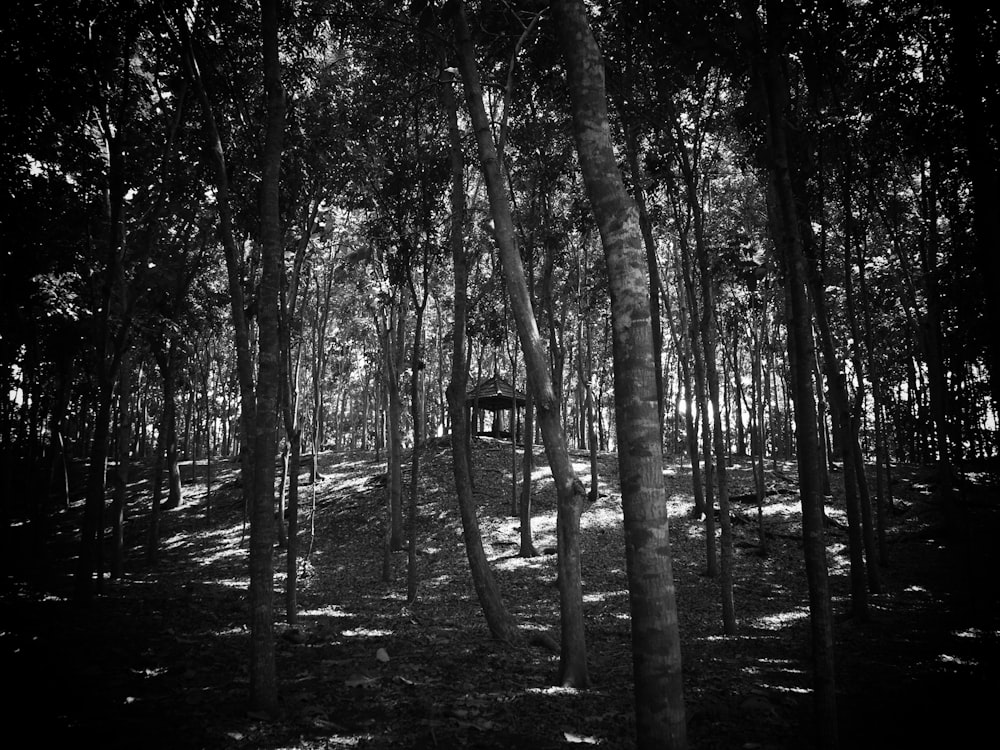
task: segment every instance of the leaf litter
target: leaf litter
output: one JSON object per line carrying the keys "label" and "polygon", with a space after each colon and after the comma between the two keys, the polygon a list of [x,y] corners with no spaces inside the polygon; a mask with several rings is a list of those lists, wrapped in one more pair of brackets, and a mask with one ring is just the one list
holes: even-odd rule
{"label": "leaf litter", "polygon": [[[240,546],[242,511],[237,488],[213,489],[214,519],[206,523],[197,483],[187,485],[188,501],[164,517],[164,537],[184,540],[164,550],[158,567],[147,567],[137,550],[122,581],[110,583],[89,611],[80,611],[59,595],[57,575],[43,595],[26,586],[7,586],[4,607],[11,615],[1,642],[11,684],[46,686],[39,740],[97,737],[103,747],[362,747],[551,748],[582,744],[616,749],[635,746],[627,585],[614,454],[600,454],[600,497],[583,511],[581,548],[591,687],[580,691],[555,688],[559,658],[539,648],[509,648],[490,639],[469,576],[447,449],[425,454],[417,530],[419,590],[415,602],[405,603],[406,552],[392,555],[390,584],[381,580],[385,467],[371,455],[322,453],[322,483],[301,487],[304,531],[315,523],[316,535],[300,586],[297,625],[283,625],[284,553],[275,551],[276,649],[282,707],[277,718],[247,711],[246,543]],[[718,580],[705,578],[705,526],[693,518],[689,467],[676,458],[665,474],[683,652],[687,717],[692,748],[807,748],[815,746],[810,685],[808,604],[792,463],[776,466],[764,507],[769,555],[758,555],[756,522],[735,524],[735,598],[741,633],[723,637]],[[897,512],[889,520],[891,566],[883,570],[884,593],[872,596],[872,622],[856,623],[847,616],[846,522],[827,528],[835,612],[844,747],[926,740],[934,731],[912,721],[934,700],[954,739],[976,729],[988,713],[976,711],[997,672],[997,584],[978,593],[978,627],[973,630],[958,602],[963,563],[938,534],[942,509],[923,490],[927,480],[918,469],[898,467]],[[510,443],[482,439],[476,442],[476,494],[484,540],[506,604],[525,628],[559,634],[554,555],[518,559],[519,523],[506,516],[510,490]],[[555,492],[543,471],[533,488],[535,545],[540,551],[555,547]],[[71,540],[78,521],[71,508],[52,549],[68,551],[61,565],[71,571]],[[730,469],[734,495],[753,487],[748,462],[736,457]],[[996,491],[991,486],[977,529],[996,531]],[[138,513],[128,530],[134,548],[144,539],[144,517]],[[826,509],[835,522],[844,519],[842,498],[835,496]],[[582,478],[589,482],[585,453],[577,453]],[[309,517],[310,493],[316,489],[316,514]],[[993,563],[989,549],[977,549],[983,563]],[[735,512],[755,517],[756,509],[739,505]]]}

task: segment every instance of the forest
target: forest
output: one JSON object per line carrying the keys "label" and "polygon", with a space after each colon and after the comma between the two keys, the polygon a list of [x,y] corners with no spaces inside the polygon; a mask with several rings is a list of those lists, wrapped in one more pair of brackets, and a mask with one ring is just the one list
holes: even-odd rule
{"label": "forest", "polygon": [[0,654],[10,684],[24,687],[6,710],[45,717],[32,731],[40,744],[90,740],[104,747],[408,747],[819,748],[960,746],[988,725],[1000,675],[1000,595],[996,567],[1000,318],[996,288],[1000,231],[1000,15],[993,7],[925,0],[257,0],[10,0],[0,34],[5,81],[0,102],[0,545],[4,552]]}

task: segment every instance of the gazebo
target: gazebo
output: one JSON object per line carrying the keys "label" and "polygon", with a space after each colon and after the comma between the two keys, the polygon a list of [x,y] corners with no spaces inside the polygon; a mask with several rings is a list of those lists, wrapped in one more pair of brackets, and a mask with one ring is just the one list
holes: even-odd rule
{"label": "gazebo", "polygon": [[508,382],[498,375],[497,374],[468,391],[466,399],[467,420],[471,426],[475,424],[477,416],[475,410],[493,412],[492,436],[500,437],[501,412],[512,412],[510,420],[510,434],[519,437],[521,421],[518,411],[526,406],[526,394],[517,390]]}

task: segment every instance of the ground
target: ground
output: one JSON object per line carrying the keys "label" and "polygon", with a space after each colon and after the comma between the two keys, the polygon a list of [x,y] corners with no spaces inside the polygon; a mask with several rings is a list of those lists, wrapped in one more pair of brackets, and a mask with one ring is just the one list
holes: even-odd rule
{"label": "ground", "polygon": [[[556,689],[557,656],[539,647],[510,648],[491,640],[471,586],[446,444],[426,452],[419,488],[419,593],[414,604],[405,602],[406,553],[394,554],[392,583],[382,582],[384,467],[373,454],[323,452],[320,482],[302,487],[302,556],[298,624],[284,624],[285,552],[275,548],[275,608],[281,711],[276,719],[248,711],[247,544],[234,463],[214,461],[209,517],[205,462],[184,465],[185,502],[163,519],[161,553],[155,566],[144,561],[149,476],[132,484],[127,573],[85,606],[69,599],[80,502],[58,513],[42,557],[30,552],[30,525],[16,519],[9,536],[0,638],[7,730],[41,748],[91,742],[102,748],[560,748],[578,744],[610,748],[634,747],[627,589],[615,455],[601,454],[600,496],[582,515],[583,578],[591,687],[583,690]],[[1000,691],[998,604],[994,551],[1000,503],[994,487],[971,475],[956,503],[958,522],[947,524],[928,471],[897,466],[881,594],[872,594],[867,622],[849,616],[844,504],[835,497],[829,504],[828,545],[837,624],[838,694],[842,748],[960,747],[989,730]],[[679,458],[667,464],[666,477],[684,664],[685,695],[691,748],[815,748],[810,682],[808,612],[793,464],[768,462],[770,495],[763,509],[769,554],[760,554],[755,504],[736,506],[735,600],[740,634],[723,636],[718,580],[705,576],[705,526],[692,518],[690,471]],[[518,521],[506,515],[510,494],[510,446],[484,438],[475,443],[476,492],[485,547],[508,606],[524,627],[559,634],[554,554],[520,559]],[[536,546],[545,553],[555,547],[555,500],[547,470],[537,470],[533,528]],[[748,462],[734,456],[731,472],[734,493],[752,491]],[[589,482],[586,454],[578,453],[577,468]]]}

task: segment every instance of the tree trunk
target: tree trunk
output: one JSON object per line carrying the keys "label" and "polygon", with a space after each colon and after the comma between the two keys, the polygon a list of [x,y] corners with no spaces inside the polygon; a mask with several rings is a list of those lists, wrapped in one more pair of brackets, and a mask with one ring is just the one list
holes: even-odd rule
{"label": "tree trunk", "polygon": [[132,397],[132,362],[129,353],[125,352],[122,356],[119,383],[119,416],[117,446],[117,468],[114,480],[114,493],[112,505],[112,550],[109,574],[112,580],[119,579],[123,573],[125,556],[124,543],[124,531],[126,519],[127,492],[130,470],[131,423],[130,418],[130,408]]}
{"label": "tree trunk", "polygon": [[161,418],[156,440],[152,471],[152,490],[151,507],[147,532],[146,562],[152,564],[156,562],[158,555],[159,533],[162,511],[162,484],[166,438],[165,414]]}
{"label": "tree trunk", "polygon": [[279,184],[284,124],[285,102],[278,51],[278,0],[261,0],[264,80],[267,114],[262,163],[260,212],[261,240],[261,276],[258,300],[259,354],[254,454],[255,458],[250,540],[250,698],[254,709],[272,714],[277,711],[278,698],[274,643],[273,601],[274,491],[276,443],[275,429],[280,368],[279,304],[282,252],[279,204]]}
{"label": "tree trunk", "polygon": [[198,66],[186,22],[179,24],[185,43],[184,64],[196,90],[203,111],[206,142],[211,159],[216,191],[216,205],[219,217],[219,229],[226,265],[240,401],[240,447],[242,490],[244,506],[248,508],[254,492],[253,483],[254,416],[256,412],[256,399],[249,327],[243,285],[244,267],[242,251],[237,243],[233,221],[228,170],[224,148],[215,118],[214,111]]}
{"label": "tree trunk", "polygon": [[506,643],[517,643],[520,639],[518,625],[504,605],[499,588],[489,566],[482,544],[469,470],[471,460],[468,455],[466,400],[468,373],[468,359],[466,355],[467,297],[468,273],[464,243],[465,213],[464,157],[456,103],[451,80],[442,85],[442,95],[448,119],[451,163],[451,218],[450,239],[454,268],[454,321],[451,381],[446,391],[452,430],[453,470],[466,550],[474,587],[490,631],[494,638]]}
{"label": "tree trunk", "polygon": [[[175,364],[171,361],[170,374],[168,378],[165,374],[164,391],[164,408],[167,416],[166,429],[166,455],[168,478],[168,494],[167,501],[164,506],[165,511],[179,508],[183,498],[183,494],[179,464],[176,394],[174,382]],[[171,343],[171,352],[169,356],[173,359],[176,345]]]}
{"label": "tree trunk", "polygon": [[298,476],[299,472],[301,445],[301,430],[296,426],[290,438],[291,448],[289,463],[290,480],[288,498],[288,514],[286,564],[286,622],[290,625],[297,624],[297,580],[299,489]]}
{"label": "tree trunk", "polygon": [[559,683],[566,687],[584,687],[588,684],[579,543],[580,514],[585,491],[572,466],[561,419],[561,405],[554,390],[549,364],[531,307],[523,265],[515,241],[514,227],[509,202],[501,176],[497,153],[485,107],[474,50],[463,3],[458,2],[453,16],[459,65],[486,183],[497,245],[524,356],[529,387],[533,391],[538,419],[557,494],[558,577],[560,593],[561,631]]}
{"label": "tree trunk", "polygon": [[814,468],[819,457],[816,410],[811,370],[814,357],[810,306],[807,291],[808,277],[801,236],[796,196],[793,189],[786,135],[789,88],[784,72],[783,19],[777,0],[767,0],[767,31],[762,29],[755,2],[741,0],[741,13],[746,29],[751,74],[749,95],[757,104],[766,126],[771,228],[785,277],[788,347],[795,410],[796,440],[804,554],[809,593],[817,740],[823,750],[833,750],[839,746],[836,701],[833,624],[824,534],[822,489]]}
{"label": "tree trunk", "polygon": [[686,727],[682,684],[680,644],[667,519],[654,344],[650,316],[650,279],[636,207],[626,192],[611,143],[602,57],[592,33],[583,0],[556,0],[552,6],[560,44],[566,64],[576,146],[589,199],[602,236],[611,292],[616,418],[630,597],[638,747],[686,748]]}
{"label": "tree trunk", "polygon": [[420,469],[420,457],[423,447],[424,438],[420,400],[421,381],[420,360],[422,356],[421,337],[423,318],[427,297],[427,288],[425,283],[422,299],[418,301],[416,291],[411,281],[410,288],[415,310],[415,322],[414,339],[411,354],[410,407],[413,435],[413,445],[411,453],[411,469],[409,493],[409,524],[407,582],[407,603],[415,602],[418,580],[416,538]]}

